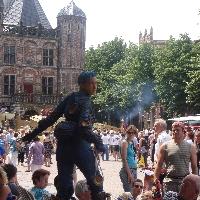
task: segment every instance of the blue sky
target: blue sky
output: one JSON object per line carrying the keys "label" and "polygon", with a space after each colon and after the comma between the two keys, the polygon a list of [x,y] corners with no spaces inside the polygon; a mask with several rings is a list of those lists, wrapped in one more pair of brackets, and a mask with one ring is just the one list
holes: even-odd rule
{"label": "blue sky", "polygon": [[[198,15],[198,11],[200,8],[200,0],[74,0],[75,4],[83,10],[87,17],[86,48],[93,46],[95,47],[105,41],[113,40],[115,36],[122,37],[126,42],[130,41],[138,44],[138,35],[141,30],[143,33],[145,28],[150,29],[151,25],[154,30],[154,39],[168,39],[170,35],[174,36],[176,38],[182,33],[188,33],[192,39],[200,39],[200,15]],[[56,17],[58,13],[63,7],[67,6],[70,0],[39,0],[51,24],[55,29],[56,25]]]}

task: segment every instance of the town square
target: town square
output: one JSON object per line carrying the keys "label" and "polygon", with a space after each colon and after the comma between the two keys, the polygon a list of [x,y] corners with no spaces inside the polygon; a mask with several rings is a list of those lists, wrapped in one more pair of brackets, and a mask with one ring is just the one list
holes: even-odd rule
{"label": "town square", "polygon": [[200,200],[200,58],[200,1],[178,0],[100,0],[0,0],[0,200]]}

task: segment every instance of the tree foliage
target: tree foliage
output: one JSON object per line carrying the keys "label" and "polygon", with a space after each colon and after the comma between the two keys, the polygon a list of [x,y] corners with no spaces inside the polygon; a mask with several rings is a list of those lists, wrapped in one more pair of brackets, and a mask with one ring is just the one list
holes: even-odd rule
{"label": "tree foliage", "polygon": [[190,81],[187,85],[186,88],[187,98],[187,102],[191,107],[191,111],[193,111],[195,113],[199,113],[200,109],[200,68],[198,71],[194,71],[189,73]]}
{"label": "tree foliage", "polygon": [[175,112],[178,114],[184,114],[192,110],[191,107],[199,109],[200,91],[199,93],[200,83],[200,45],[193,43],[187,34],[183,34],[177,40],[172,37],[169,40],[162,48],[149,43],[140,44],[139,46],[131,43],[127,45],[122,38],[116,38],[110,42],[106,42],[96,48],[91,47],[90,49],[86,51],[86,69],[97,71],[97,77],[99,82],[98,93],[94,100],[96,109],[96,111],[106,113],[112,113],[119,118],[122,116],[129,116],[134,117],[141,111],[153,104],[151,103],[159,101],[164,106],[168,116],[172,116]]}
{"label": "tree foliage", "polygon": [[193,53],[192,62],[193,64],[191,69],[189,73],[188,72],[189,78],[189,82],[187,82],[187,85],[185,91],[187,95],[187,104],[190,105],[190,111],[194,113],[199,113],[200,109],[200,44],[199,42],[195,42],[193,46]]}
{"label": "tree foliage", "polygon": [[156,91],[158,95],[160,100],[165,107],[170,117],[173,113],[176,112],[180,114],[185,114],[188,110],[188,106],[186,100],[187,95],[185,92],[186,85],[189,80],[188,72],[189,72],[192,66],[192,50],[193,44],[188,35],[181,35],[180,39],[176,40],[171,37],[167,43],[166,46],[162,48],[157,50],[155,61],[155,65],[154,72],[155,77]]}

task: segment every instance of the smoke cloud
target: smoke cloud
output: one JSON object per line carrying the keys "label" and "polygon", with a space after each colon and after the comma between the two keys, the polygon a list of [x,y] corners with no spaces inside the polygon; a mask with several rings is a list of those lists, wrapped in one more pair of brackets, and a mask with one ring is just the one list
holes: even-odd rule
{"label": "smoke cloud", "polygon": [[155,95],[153,91],[154,87],[154,85],[150,83],[146,83],[146,84],[142,86],[141,90],[141,94],[136,103],[132,108],[126,111],[125,118],[125,122],[127,123],[131,120],[137,116],[138,116],[139,113],[143,113],[145,108],[152,104],[152,103],[155,99]]}

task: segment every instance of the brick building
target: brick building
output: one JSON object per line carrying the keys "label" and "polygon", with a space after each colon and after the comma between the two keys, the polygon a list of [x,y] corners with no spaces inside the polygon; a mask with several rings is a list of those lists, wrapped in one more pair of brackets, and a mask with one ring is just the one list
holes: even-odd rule
{"label": "brick building", "polygon": [[82,10],[76,6],[73,1],[59,12],[57,16],[57,27],[53,30],[38,0],[0,0],[0,105],[8,105],[19,103],[32,103],[36,105],[42,104],[53,103],[57,102],[57,97],[62,93],[67,93],[71,91],[77,90],[77,77],[84,68],[85,40],[86,32],[86,16]]}

